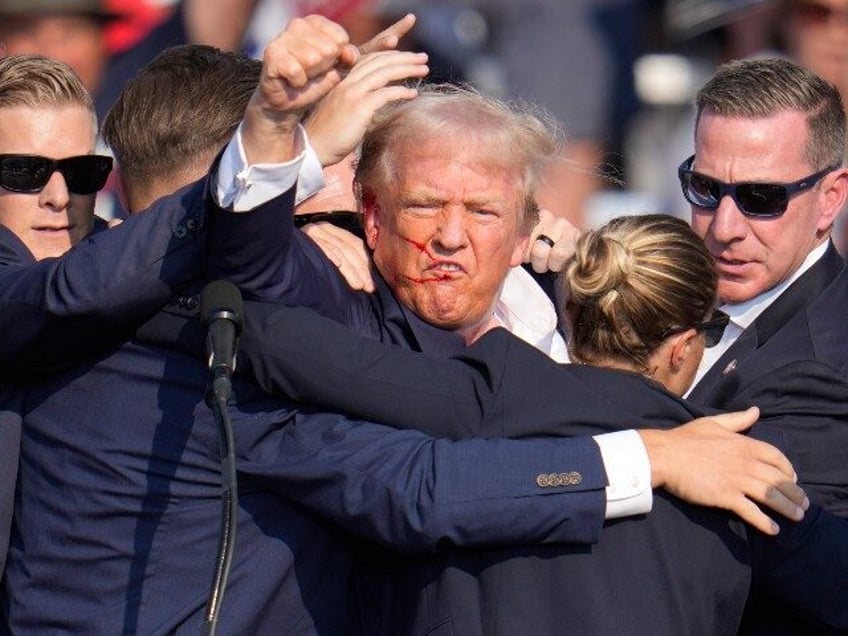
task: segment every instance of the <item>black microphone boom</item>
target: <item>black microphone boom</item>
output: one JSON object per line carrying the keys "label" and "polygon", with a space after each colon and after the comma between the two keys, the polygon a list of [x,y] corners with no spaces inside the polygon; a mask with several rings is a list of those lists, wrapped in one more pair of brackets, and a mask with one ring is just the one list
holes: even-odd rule
{"label": "black microphone boom", "polygon": [[206,350],[209,368],[213,377],[213,392],[219,389],[215,384],[229,384],[229,382],[217,383],[218,378],[231,376],[235,369],[239,335],[242,327],[243,304],[240,292],[236,286],[228,281],[218,280],[207,284],[202,291],[200,301],[200,315],[206,335]]}
{"label": "black microphone boom", "polygon": [[212,384],[207,400],[213,412],[218,429],[221,460],[222,486],[222,515],[219,540],[219,549],[202,631],[203,636],[215,636],[232,559],[236,534],[238,499],[236,463],[233,433],[226,404],[231,394],[231,376],[235,369],[239,335],[242,327],[243,304],[240,292],[233,283],[218,280],[207,284],[202,291],[200,302],[200,315],[206,335],[206,349]]}

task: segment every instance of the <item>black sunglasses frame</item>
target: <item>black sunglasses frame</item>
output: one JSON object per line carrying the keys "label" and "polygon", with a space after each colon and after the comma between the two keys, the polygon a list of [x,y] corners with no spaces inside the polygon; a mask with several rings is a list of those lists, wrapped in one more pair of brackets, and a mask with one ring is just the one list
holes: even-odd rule
{"label": "black sunglasses frame", "polygon": [[17,154],[0,154],[0,187],[10,192],[23,193],[38,193],[46,186],[55,171],[59,171],[65,180],[69,192],[82,195],[94,194],[105,186],[113,165],[112,157],[101,155],[82,155],[64,158],[58,160],[37,155]]}
{"label": "black sunglasses frame", "polygon": [[343,229],[361,238],[364,238],[364,230],[362,222],[362,215],[356,211],[348,210],[333,210],[329,211],[314,212],[294,215],[294,225],[299,228],[311,223],[326,222]]}
{"label": "black sunglasses frame", "polygon": [[685,331],[689,329],[693,329],[704,334],[706,348],[711,348],[715,346],[719,343],[730,320],[729,315],[719,309],[714,309],[710,319],[705,321],[684,327],[674,327],[666,330],[662,336],[663,339],[671,335]]}
{"label": "black sunglasses frame", "polygon": [[[724,196],[730,196],[740,211],[746,216],[754,218],[772,218],[781,216],[787,209],[789,200],[795,195],[813,187],[828,173],[838,169],[840,165],[831,166],[791,183],[772,183],[752,182],[726,183],[699,173],[691,169],[695,156],[693,154],[678,166],[678,176],[684,197],[692,205],[698,208],[708,210],[716,210]],[[693,198],[692,181],[695,176],[708,184],[711,200]],[[750,206],[754,204],[748,198],[761,202],[771,197],[775,197],[773,203],[758,211]]]}

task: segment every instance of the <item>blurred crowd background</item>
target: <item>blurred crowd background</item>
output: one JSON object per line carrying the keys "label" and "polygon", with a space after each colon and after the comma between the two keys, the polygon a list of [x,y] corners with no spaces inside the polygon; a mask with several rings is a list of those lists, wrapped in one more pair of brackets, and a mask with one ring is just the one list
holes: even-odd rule
{"label": "blurred crowd background", "polygon": [[[97,12],[84,0],[0,0],[0,38],[9,53],[38,52],[70,62],[95,94],[99,113],[103,114],[128,78],[165,46],[187,41],[201,42],[258,56],[267,42],[294,16],[318,12],[345,25],[355,43],[364,41],[406,12],[415,12],[419,23],[402,46],[429,52],[433,79],[467,82],[495,95],[529,99],[549,109],[564,125],[568,141],[567,156],[555,167],[539,203],[581,227],[596,226],[621,213],[659,211],[689,216],[676,180],[676,166],[692,152],[691,108],[694,93],[719,63],[734,58],[762,55],[782,55],[794,59],[837,85],[848,98],[848,0],[104,0]],[[106,217],[121,213],[104,195],[99,212]]]}

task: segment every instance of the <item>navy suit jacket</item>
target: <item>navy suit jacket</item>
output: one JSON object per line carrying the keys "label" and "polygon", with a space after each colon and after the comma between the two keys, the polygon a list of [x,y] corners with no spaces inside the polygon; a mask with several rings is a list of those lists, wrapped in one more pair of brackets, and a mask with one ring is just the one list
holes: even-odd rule
{"label": "navy suit jacket", "polygon": [[[202,203],[206,183],[201,181],[155,203],[150,211],[133,217],[113,232],[103,233],[106,224],[97,218],[93,234],[62,259],[45,259],[36,263],[26,246],[6,227],[0,226],[0,361],[0,382],[14,382],[59,368],[68,360],[98,349],[109,339],[131,334],[138,317],[151,314],[185,284],[201,273],[207,225]],[[0,411],[0,444],[4,459],[0,468],[0,569],[5,562],[14,501],[20,439],[20,418],[11,406]],[[222,215],[218,225],[226,225],[233,215]],[[217,233],[226,236],[231,229],[222,226]],[[7,387],[4,403],[10,405],[11,393]]]}
{"label": "navy suit jacket", "polygon": [[[526,394],[536,395],[538,377],[531,369],[504,365],[503,372],[513,378],[526,371],[526,376],[517,378],[518,382],[503,382],[499,400],[474,404],[480,394],[457,387],[449,387],[442,393],[432,389],[440,380],[440,367],[436,366],[428,373],[405,374],[402,365],[395,365],[384,380],[394,384],[404,377],[406,389],[393,394],[378,382],[370,388],[350,389],[348,384],[335,384],[333,370],[342,370],[355,360],[339,356],[337,347],[328,356],[312,355],[321,370],[322,382],[328,386],[343,387],[345,395],[352,400],[368,395],[379,410],[370,413],[370,417],[399,426],[407,419],[398,416],[397,412],[421,414],[413,426],[434,434],[455,437],[474,435],[516,434],[522,430],[551,435],[556,430],[543,425],[526,411]],[[310,243],[292,231],[292,220],[282,218],[281,226],[285,233],[278,274],[278,286],[269,285],[268,300],[313,308],[369,337],[441,357],[460,350],[461,345],[456,336],[424,324],[411,312],[399,304],[383,280],[377,275],[377,293],[370,296],[351,292],[338,275],[336,268]],[[562,388],[560,377],[559,392],[569,398],[559,411],[567,422],[597,422],[601,427],[583,429],[589,433],[597,433],[613,422],[620,428],[627,428],[640,424],[632,419],[634,412],[643,412],[629,403],[616,404],[605,390],[585,385],[573,391]],[[454,424],[433,416],[433,403],[449,394],[451,407],[458,413],[485,408],[488,426],[477,427],[469,423],[477,420],[458,417]],[[378,576],[378,580],[391,581],[387,589],[402,589],[404,581],[414,580],[410,586],[422,585],[421,580],[442,580],[439,571],[448,576],[446,568],[437,569],[416,580],[411,571],[398,578]],[[298,334],[303,344],[321,347],[332,340],[322,336],[310,337]],[[441,619],[436,613],[422,618],[415,628],[433,628]],[[369,564],[372,571],[386,563],[385,555],[375,554]],[[420,595],[421,607],[438,607],[439,603]],[[300,364],[310,353],[301,347],[294,359]],[[464,597],[454,587],[444,599]],[[503,604],[507,615],[519,604],[507,602]],[[688,418],[674,419],[665,414],[665,421],[678,423]],[[412,610],[405,604],[399,612],[404,615]],[[398,625],[389,621],[389,634]],[[625,419],[615,419],[620,412],[626,412]],[[315,402],[323,405],[332,404],[319,398]],[[256,347],[273,346],[266,341]],[[461,608],[454,616],[466,615]],[[472,590],[468,598],[479,598]],[[246,337],[245,349],[252,347]],[[729,618],[733,612],[720,612]],[[550,402],[541,400],[543,408]]]}
{"label": "navy suit jacket", "polygon": [[[757,405],[761,411],[761,426],[781,431],[801,483],[813,501],[840,516],[848,518],[848,268],[831,243],[824,256],[787,289],[739,337],[690,393],[690,400],[725,410]],[[766,605],[754,611],[750,617],[750,633],[789,634],[808,632],[813,628],[793,620],[781,604],[765,601]],[[842,591],[848,600],[848,588]]]}
{"label": "navy suit jacket", "polygon": [[[20,633],[198,633],[212,576],[221,506],[217,428],[203,398],[208,373],[198,357],[131,338],[89,352],[86,360],[52,376],[16,384],[8,406],[23,417],[20,475],[2,608],[9,630]],[[248,383],[237,381],[231,411],[236,440],[240,503],[236,551],[219,633],[346,633],[352,538],[330,522],[398,549],[430,551],[442,545],[482,546],[518,543],[587,542],[597,539],[604,505],[605,474],[590,463],[579,482],[540,487],[537,475],[576,471],[592,453],[592,440],[435,440],[419,433],[348,421],[337,415],[304,409],[270,398]],[[265,254],[268,246],[223,232],[223,240],[232,242],[226,261],[209,262],[209,269],[242,271]],[[280,200],[248,215],[231,215],[240,232],[274,241],[265,212]],[[84,276],[62,291],[68,301],[97,298],[102,280]],[[196,313],[196,297],[187,291],[154,318],[169,320]],[[130,263],[136,260],[131,241],[120,249]],[[16,264],[20,272],[43,269],[43,264]],[[10,332],[10,351],[27,351]],[[91,240],[114,240],[110,230]],[[31,366],[54,365],[46,356]]]}
{"label": "navy suit jacket", "polygon": [[[748,531],[721,512],[693,507],[660,493],[650,516],[606,523],[598,545],[477,551],[446,551],[428,559],[372,554],[368,567],[360,568],[360,609],[365,633],[453,633],[472,634],[559,633],[564,629],[593,634],[736,634],[753,572],[761,574],[769,591],[815,620],[848,629],[848,607],[844,602],[844,587],[848,582],[848,522],[815,509],[800,524],[785,523],[777,540]],[[398,347],[378,347],[305,310],[248,306],[241,364],[265,389],[366,417],[453,437],[488,436],[586,435],[636,426],[667,428],[702,415],[704,411],[673,396],[642,376],[574,365],[560,365],[501,330],[492,331],[452,360],[412,355]],[[809,578],[809,566],[817,566],[817,577]],[[776,441],[765,428],[759,432]]]}

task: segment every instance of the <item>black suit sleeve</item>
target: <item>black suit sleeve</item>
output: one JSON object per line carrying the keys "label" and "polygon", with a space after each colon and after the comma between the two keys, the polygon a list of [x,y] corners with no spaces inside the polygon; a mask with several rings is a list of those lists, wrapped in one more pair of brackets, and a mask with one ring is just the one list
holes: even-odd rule
{"label": "black suit sleeve", "polygon": [[727,407],[733,409],[757,405],[761,411],[760,427],[779,431],[785,443],[785,450],[795,466],[800,485],[805,488],[813,501],[841,517],[848,517],[848,484],[846,480],[848,461],[848,377],[827,365],[811,360],[804,360],[790,363],[758,377],[738,393]]}
{"label": "black suit sleeve", "polygon": [[[848,522],[814,505],[807,512],[803,521],[796,523],[780,518],[781,532],[775,537],[767,537],[750,528],[753,548],[755,588],[766,597],[760,600],[767,605],[757,605],[755,612],[763,612],[769,603],[774,603],[774,616],[783,621],[803,620],[794,629],[801,629],[801,624],[811,634],[812,624],[817,626],[817,633],[847,633],[848,624]],[[778,633],[801,633],[784,624],[774,626]],[[768,624],[769,616],[762,617]],[[786,612],[791,608],[792,614]]]}
{"label": "black suit sleeve", "polygon": [[643,377],[593,368],[559,364],[502,329],[492,330],[457,357],[444,360],[359,337],[342,326],[305,309],[248,304],[239,364],[265,391],[401,428],[413,428],[437,437],[571,435],[587,435],[652,425],[652,414],[667,427],[669,408],[676,410],[679,424],[698,416],[687,405],[657,388],[648,391]]}
{"label": "black suit sleeve", "polygon": [[0,373],[6,379],[16,379],[71,363],[102,348],[127,333],[131,326],[157,309],[184,284],[200,272],[200,252],[204,248],[203,182],[199,182],[155,203],[150,210],[131,217],[114,229],[93,234],[60,257],[35,261],[22,245],[15,249],[16,238],[6,231],[0,237],[4,246],[0,268],[0,356],[5,362]]}

